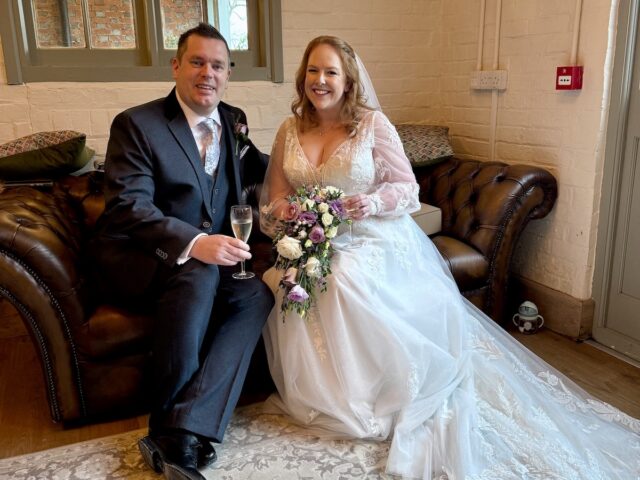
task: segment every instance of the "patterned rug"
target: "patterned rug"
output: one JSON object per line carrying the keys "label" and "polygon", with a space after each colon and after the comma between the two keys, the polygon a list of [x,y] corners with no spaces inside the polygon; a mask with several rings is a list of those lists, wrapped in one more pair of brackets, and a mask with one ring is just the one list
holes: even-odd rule
{"label": "patterned rug", "polygon": [[[281,480],[298,479],[312,480],[391,479],[384,471],[389,446],[388,442],[320,439],[306,435],[304,429],[290,423],[282,416],[262,413],[261,403],[241,408],[236,411],[222,445],[216,447],[219,461],[201,473],[208,479],[224,480],[247,479]],[[143,462],[137,447],[137,441],[146,431],[142,429],[121,434],[12,458],[0,460],[0,479],[36,480],[143,479],[159,479],[164,478],[149,469]]]}

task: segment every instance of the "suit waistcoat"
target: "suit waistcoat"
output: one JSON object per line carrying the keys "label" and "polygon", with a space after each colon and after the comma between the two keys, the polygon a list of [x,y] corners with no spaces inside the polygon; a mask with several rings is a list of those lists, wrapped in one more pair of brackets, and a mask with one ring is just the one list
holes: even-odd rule
{"label": "suit waistcoat", "polygon": [[223,128],[223,136],[220,142],[220,159],[217,169],[213,176],[208,176],[208,183],[211,195],[210,197],[212,217],[212,226],[211,233],[216,234],[220,233],[231,234],[232,232],[230,224],[230,207],[235,201],[235,194],[233,199],[229,197],[233,194],[232,193],[230,176],[233,172],[232,155],[229,154]]}

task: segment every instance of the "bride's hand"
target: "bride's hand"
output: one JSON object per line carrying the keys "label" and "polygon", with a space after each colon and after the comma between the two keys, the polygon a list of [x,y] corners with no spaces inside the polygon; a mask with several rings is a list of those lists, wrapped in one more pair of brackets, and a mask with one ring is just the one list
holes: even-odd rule
{"label": "bride's hand", "polygon": [[364,194],[358,194],[350,196],[344,198],[344,206],[350,218],[354,220],[361,220],[371,215],[371,202],[368,196]]}

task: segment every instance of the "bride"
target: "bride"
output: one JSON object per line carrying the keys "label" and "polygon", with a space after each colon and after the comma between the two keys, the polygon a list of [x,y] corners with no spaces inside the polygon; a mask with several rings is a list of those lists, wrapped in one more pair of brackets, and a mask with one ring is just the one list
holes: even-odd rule
{"label": "bride", "polygon": [[286,212],[286,197],[303,185],[335,186],[346,192],[345,206],[354,220],[353,235],[364,244],[359,248],[349,248],[348,232],[332,239],[335,249],[326,291],[315,294],[316,302],[303,318],[293,311],[282,317],[282,270],[270,269],[264,278],[276,295],[276,304],[264,330],[269,366],[278,391],[270,402],[316,435],[391,440],[386,472],[408,478],[489,479],[640,479],[640,422],[589,395],[514,340],[461,295],[438,251],[408,215],[419,208],[418,186],[395,129],[379,108],[366,71],[350,46],[339,38],[324,36],[310,41],[296,76],[297,99],[292,106],[294,115],[281,125],[275,141],[261,202],[261,228],[271,236]]}

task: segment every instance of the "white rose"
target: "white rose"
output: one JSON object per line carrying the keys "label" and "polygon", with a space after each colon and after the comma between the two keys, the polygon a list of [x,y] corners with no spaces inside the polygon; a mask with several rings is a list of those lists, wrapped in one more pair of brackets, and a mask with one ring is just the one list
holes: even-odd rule
{"label": "white rose", "polygon": [[319,260],[315,257],[310,257],[307,261],[305,267],[305,271],[307,275],[313,278],[318,278],[321,274],[321,264]]}
{"label": "white rose", "polygon": [[321,218],[322,218],[322,223],[326,226],[328,226],[332,224],[334,218],[333,215],[332,215],[328,213],[324,213]]}
{"label": "white rose", "polygon": [[288,259],[293,260],[297,259],[302,256],[303,252],[299,240],[285,235],[283,238],[278,241],[276,247],[278,254],[279,254]]}
{"label": "white rose", "polygon": [[311,199],[306,199],[303,205],[306,207],[305,210],[311,210],[313,209],[315,205],[315,201]]}
{"label": "white rose", "polygon": [[318,205],[318,210],[320,213],[324,213],[328,212],[329,208],[328,204],[323,202]]}
{"label": "white rose", "polygon": [[335,237],[337,234],[338,228],[334,226],[328,229],[325,234],[325,237],[330,239]]}
{"label": "white rose", "polygon": [[[327,194],[330,195],[336,195],[336,194],[340,193],[340,190],[338,188],[331,186],[327,186],[326,189]],[[339,196],[341,197],[344,195],[342,194]]]}
{"label": "white rose", "polygon": [[301,239],[303,239],[307,237],[307,232],[304,230],[300,230],[298,234],[298,238]]}

